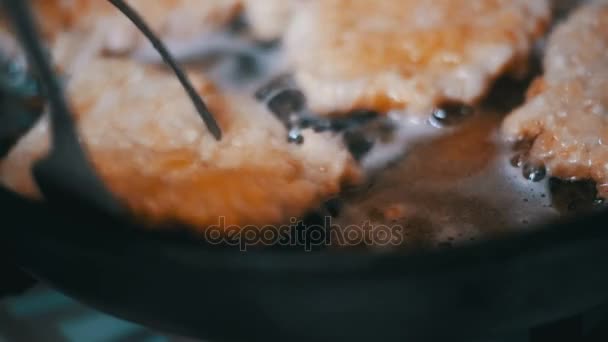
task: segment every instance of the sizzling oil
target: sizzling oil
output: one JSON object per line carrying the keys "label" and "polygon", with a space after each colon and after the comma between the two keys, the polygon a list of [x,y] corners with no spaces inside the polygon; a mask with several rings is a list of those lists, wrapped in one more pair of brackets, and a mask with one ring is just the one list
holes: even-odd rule
{"label": "sizzling oil", "polygon": [[370,183],[346,196],[344,208],[335,222],[334,229],[357,226],[367,229],[381,225],[402,227],[403,238],[399,246],[431,247],[456,243],[530,227],[535,224],[559,217],[559,211],[552,207],[547,181],[533,182],[525,179],[519,168],[513,167],[509,161],[514,152],[502,144],[496,133],[504,114],[490,109],[481,109],[470,118],[455,128],[424,128],[426,134],[408,134],[407,131],[420,131],[420,124],[403,123],[400,129],[407,138],[396,142],[404,151],[403,155],[388,167],[373,173]]}
{"label": "sizzling oil", "polygon": [[[397,243],[384,244],[373,241],[356,246],[366,248],[423,248],[446,247],[474,240],[497,237],[516,231],[536,229],[538,225],[568,215],[576,215],[599,207],[594,186],[588,182],[571,183],[548,178],[541,171],[531,176],[525,165],[512,165],[517,152],[500,137],[499,128],[505,116],[522,103],[529,80],[517,81],[504,79],[497,82],[485,101],[475,109],[473,114],[453,124],[441,127],[427,123],[413,123],[401,118],[396,139],[374,150],[362,163],[371,171],[370,183],[346,195],[344,208],[334,222],[334,231],[342,231],[355,228],[367,230],[382,226],[398,229]],[[390,156],[377,157],[373,154],[402,151],[390,164],[377,165],[379,161],[391,160]]]}

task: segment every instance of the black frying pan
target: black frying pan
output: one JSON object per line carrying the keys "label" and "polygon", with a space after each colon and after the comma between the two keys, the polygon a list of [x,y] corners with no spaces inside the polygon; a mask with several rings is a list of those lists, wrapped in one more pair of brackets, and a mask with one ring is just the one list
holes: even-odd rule
{"label": "black frying pan", "polygon": [[25,200],[6,191],[0,191],[5,221],[3,229],[11,257],[26,270],[70,295],[107,312],[162,330],[214,340],[238,341],[263,340],[269,341],[302,340],[368,341],[378,339],[389,341],[415,341],[448,339],[469,340],[526,328],[585,311],[608,299],[608,215],[602,213],[573,221],[550,225],[535,232],[448,250],[415,254],[395,253],[378,254],[352,251],[253,251],[241,254],[237,249],[214,249],[184,234],[152,233],[78,205],[62,210]]}
{"label": "black frying pan", "polygon": [[[302,340],[366,341],[380,339],[387,341],[456,340],[473,340],[533,326],[582,312],[608,299],[608,213],[600,213],[570,221],[552,224],[527,233],[442,251],[410,253],[400,252],[374,253],[351,250],[258,250],[242,253],[236,249],[211,247],[190,234],[178,232],[152,232],[136,226],[121,216],[112,199],[95,178],[74,138],[71,150],[55,146],[51,159],[36,169],[36,179],[49,201],[45,204],[27,200],[0,188],[0,203],[3,209],[3,239],[8,257],[28,272],[76,298],[115,315],[167,331],[214,340],[238,341],[261,340],[271,341]],[[68,114],[60,92],[53,94],[52,75],[42,73],[55,118]],[[81,183],[69,188],[75,195],[67,196],[60,177],[66,165],[70,166]],[[28,40],[27,22],[16,20],[24,41]],[[6,1],[21,20],[24,13],[16,1]],[[36,57],[36,42],[30,38],[30,56]],[[40,70],[44,71],[44,58],[33,58]],[[73,126],[64,123],[62,130],[73,130]]]}

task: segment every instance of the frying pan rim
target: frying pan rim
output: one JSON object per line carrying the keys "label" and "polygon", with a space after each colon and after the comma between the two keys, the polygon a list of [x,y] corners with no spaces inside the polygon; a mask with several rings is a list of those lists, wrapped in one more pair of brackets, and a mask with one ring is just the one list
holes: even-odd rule
{"label": "frying pan rim", "polygon": [[[47,238],[60,243],[72,243],[82,246],[82,240],[87,238],[88,233],[94,233],[95,241],[89,241],[87,246],[101,251],[105,248],[146,248],[157,249],[158,253],[172,258],[176,254],[183,256],[196,256],[194,262],[189,258],[179,261],[193,263],[200,269],[237,271],[313,273],[328,275],[350,273],[362,270],[380,275],[397,274],[413,272],[433,272],[441,269],[467,265],[471,263],[485,263],[508,258],[525,258],[526,256],[545,252],[551,249],[567,248],[576,244],[605,242],[608,249],[608,228],[602,227],[608,224],[608,209],[589,214],[532,227],[524,232],[513,232],[497,239],[485,239],[448,249],[411,251],[399,249],[376,252],[349,249],[311,252],[300,250],[259,250],[237,251],[226,248],[216,249],[208,248],[192,237],[181,236],[176,239],[165,239],[165,234],[151,231],[142,226],[128,224],[123,221],[118,221],[102,216],[86,219],[96,221],[93,230],[79,228],[80,233],[73,228],[63,229],[67,223],[73,223],[83,218],[71,211],[69,217],[44,204],[20,196],[0,186],[0,198],[8,197],[15,211],[34,208],[39,211],[31,217],[47,217],[54,227],[62,224],[58,230],[40,229],[40,227],[29,227],[29,233],[42,234]],[[112,222],[125,225],[108,229],[103,222]],[[413,269],[407,266],[419,265],[422,261],[425,265],[425,269]],[[113,244],[116,238],[124,239],[118,246]],[[25,227],[12,227],[23,232]],[[177,249],[181,253],[174,253]]]}

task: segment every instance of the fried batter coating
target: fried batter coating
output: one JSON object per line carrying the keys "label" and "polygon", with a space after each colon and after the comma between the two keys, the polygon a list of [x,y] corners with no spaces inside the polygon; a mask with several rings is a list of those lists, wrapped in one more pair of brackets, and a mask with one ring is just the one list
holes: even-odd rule
{"label": "fried batter coating", "polygon": [[544,33],[550,18],[550,6],[547,0],[377,0],[322,0],[299,2],[293,22],[286,34],[287,53],[295,69],[296,79],[304,91],[313,110],[324,113],[343,112],[363,108],[379,111],[403,109],[414,115],[428,115],[432,107],[444,100],[458,101],[471,104],[479,100],[497,77],[506,72],[521,73],[525,66],[534,40]]}
{"label": "fried batter coating", "polygon": [[[128,19],[106,0],[33,0],[32,5],[43,33],[46,38],[51,41],[63,32],[70,31],[85,31],[92,35],[103,35],[103,48],[109,53],[125,53],[134,49],[144,41],[144,37]],[[240,0],[126,0],[144,19],[159,36],[164,39],[187,39],[216,30],[227,23],[240,12]]]}
{"label": "fried batter coating", "polygon": [[[111,191],[129,207],[137,217],[153,224],[180,223],[202,228],[218,223],[219,218],[224,216],[226,224],[257,225],[282,223],[291,217],[297,217],[316,207],[325,198],[339,192],[342,184],[358,181],[359,172],[347,150],[343,148],[338,137],[308,132],[302,145],[287,144],[285,127],[262,106],[248,97],[222,95],[208,82],[200,77],[190,76],[223,129],[223,139],[218,143],[208,132],[183,89],[173,75],[161,70],[127,61],[101,59],[92,61],[88,72],[81,72],[69,79],[68,90],[77,118],[79,133],[96,169]],[[33,162],[46,153],[48,146],[48,121],[46,117],[26,135],[0,164],[0,181],[11,189],[30,196],[40,196],[29,172]]]}
{"label": "fried batter coating", "polygon": [[244,0],[244,7],[246,17],[255,37],[261,40],[270,41],[281,37],[291,20],[293,8],[297,1],[308,1],[306,0]]}
{"label": "fried batter coating", "polygon": [[545,164],[548,172],[553,176],[566,179],[593,179],[597,184],[598,195],[604,198],[608,197],[608,4],[595,3],[586,5],[577,11],[565,22],[559,25],[549,38],[544,64],[545,70],[543,78],[535,81],[529,92],[527,103],[508,117],[503,124],[503,132],[509,140],[528,140],[533,142],[528,158],[533,162]]}

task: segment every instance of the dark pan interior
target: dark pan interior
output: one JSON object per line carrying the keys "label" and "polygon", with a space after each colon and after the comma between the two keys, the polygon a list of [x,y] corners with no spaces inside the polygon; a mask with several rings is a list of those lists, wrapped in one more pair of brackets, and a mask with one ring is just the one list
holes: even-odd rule
{"label": "dark pan interior", "polygon": [[608,232],[605,228],[608,216],[604,213],[548,226],[533,232],[442,251],[411,253],[365,253],[352,250],[308,252],[298,251],[254,251],[244,254],[235,249],[212,250],[201,245],[200,240],[162,232],[150,233],[76,205],[62,211],[37,203],[27,201],[3,190],[0,195],[6,218],[4,232],[11,258],[29,272],[82,301],[113,314],[167,331],[214,340],[242,341],[249,340],[318,340],[361,341],[379,338],[388,341],[455,338],[474,339],[539,324],[586,310],[608,299]]}

